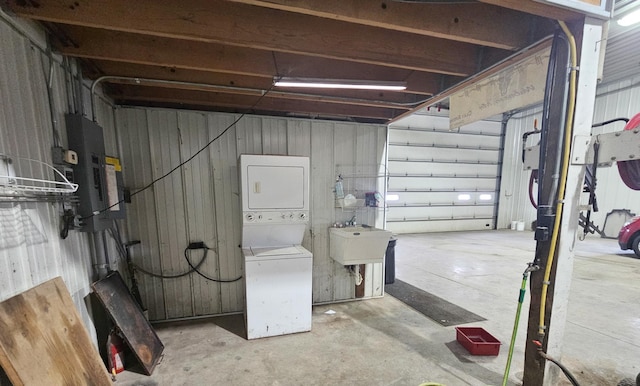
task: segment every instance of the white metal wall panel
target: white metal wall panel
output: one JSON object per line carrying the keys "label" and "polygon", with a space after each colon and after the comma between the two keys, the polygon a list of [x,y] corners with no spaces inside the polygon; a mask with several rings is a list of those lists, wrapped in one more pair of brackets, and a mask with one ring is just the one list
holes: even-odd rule
{"label": "white metal wall panel", "polygon": [[[296,156],[311,156],[311,121],[295,120],[286,120],[287,128],[287,150],[285,154]],[[302,245],[306,250],[313,251],[314,249],[314,239],[312,229],[312,225],[310,228],[304,235]],[[314,203],[314,182],[312,178],[310,182],[311,186],[310,197],[310,203]],[[313,220],[313,215],[310,220],[310,225]]]}
{"label": "white metal wall panel", "polygon": [[281,119],[275,120],[263,120],[262,133],[262,154],[281,155],[287,155],[287,142],[288,138],[287,133],[287,121]]}
{"label": "white metal wall panel", "polygon": [[395,199],[388,201],[387,228],[397,233],[457,230],[492,229],[494,221],[501,146],[501,123],[496,121],[483,121],[449,131],[449,122],[445,111],[431,115],[416,115],[395,123],[389,129],[388,169],[389,177],[388,197]]}
{"label": "white metal wall panel", "polygon": [[640,28],[624,28],[629,32],[620,33],[609,38],[607,42],[603,74],[603,82],[608,83],[636,77],[640,74],[640,67],[639,63],[640,53],[640,46],[638,43],[640,40]]}
{"label": "white metal wall panel", "polygon": [[[259,118],[248,116],[254,125],[258,125],[257,134],[250,130],[245,126],[231,127],[217,142],[212,145],[212,162],[214,177],[215,219],[218,233],[218,245],[220,264],[220,274],[222,278],[232,279],[242,275],[242,255],[239,246],[241,242],[241,211],[239,193],[239,179],[237,169],[237,158],[243,152],[260,154],[261,145],[260,140],[260,122]],[[221,313],[242,311],[244,307],[244,281],[221,284]],[[209,128],[209,133],[211,140],[224,132],[239,117],[223,114],[208,114]],[[250,151],[242,146],[242,133],[248,133],[256,140],[254,147],[259,150]],[[250,121],[241,121],[237,122],[245,125]]]}
{"label": "white metal wall panel", "polygon": [[[89,293],[93,270],[91,265],[92,255],[88,234],[72,231],[66,240],[60,240],[59,227],[61,208],[60,203],[1,201],[0,209],[0,301],[31,288],[43,282],[58,276],[62,277],[89,333],[95,343],[96,335],[85,300]],[[17,174],[26,177],[54,179],[53,174],[43,167],[19,161],[18,156],[51,163],[51,148],[54,143],[53,128],[45,78],[49,71],[49,59],[42,51],[8,24],[6,15],[2,14],[0,18],[0,116],[0,153],[14,158]],[[67,108],[64,72],[59,63],[55,61],[52,85],[53,115],[61,132],[62,145],[66,144],[63,116]],[[46,41],[42,32],[24,23],[19,23],[28,35],[35,36],[34,40]]]}
{"label": "white metal wall panel", "polygon": [[[375,191],[385,179],[384,174],[380,178],[380,163],[384,153],[386,138],[386,131],[383,127],[360,126],[356,127],[355,153],[356,155],[355,164],[360,175],[366,176],[360,179],[367,185],[363,187],[363,193]],[[383,285],[382,280],[375,279],[383,277],[383,263],[369,264],[365,265],[364,280],[365,286],[364,297],[383,296]],[[369,207],[365,207],[356,212],[357,220],[359,224],[376,225],[376,218],[381,217],[383,208]],[[365,160],[372,160],[370,164]],[[362,194],[355,197],[364,197]]]}
{"label": "white metal wall panel", "polygon": [[330,122],[311,122],[311,147],[310,162],[312,173],[310,189],[311,198],[310,217],[310,223],[313,240],[313,302],[326,302],[334,300],[334,287],[337,280],[349,280],[343,276],[336,277],[334,265],[334,261],[329,256],[329,225],[334,219],[334,198],[332,187],[335,181],[334,148],[334,131]]}
{"label": "white metal wall panel", "polygon": [[[600,87],[597,92],[593,122],[596,123],[619,117],[632,117],[640,112],[640,74],[618,82]],[[599,213],[592,213],[592,219],[597,226],[603,227],[607,213],[614,209],[629,209],[636,214],[640,214],[640,191],[631,190],[622,182],[615,164],[611,167],[599,168],[597,172],[597,187],[596,191],[599,209]],[[624,122],[618,122],[613,124],[593,129],[593,134],[597,134],[618,131],[624,129]]]}
{"label": "white metal wall panel", "polygon": [[[124,184],[135,193],[153,181],[153,174],[151,161],[147,115],[144,110],[124,109],[119,109],[117,113],[117,124],[122,150],[121,160],[123,167]],[[159,257],[159,247],[154,188],[132,196],[132,203],[126,207],[127,211],[126,230],[128,241],[138,240],[142,242],[130,249],[133,261],[147,271],[160,273],[162,268]],[[163,291],[163,280],[145,275],[139,272],[137,278],[143,303],[149,312],[149,318],[153,320],[166,319]]]}
{"label": "white metal wall panel", "polygon": [[[212,278],[220,278],[219,262],[216,245],[216,238],[215,209],[213,195],[213,170],[209,167],[210,160],[208,151],[204,151],[181,169],[184,186],[190,189],[183,189],[186,220],[187,242],[196,241],[202,241],[213,249],[207,252],[207,258],[199,269],[203,274]],[[182,113],[178,113],[178,126],[181,138],[180,148],[182,161],[191,157],[208,143],[210,139],[207,127],[207,114]],[[220,289],[223,284],[211,281],[199,275],[191,275],[193,314],[197,316],[219,313],[221,308]],[[190,259],[195,266],[205,254],[203,250],[194,250],[189,252]]]}
{"label": "white metal wall panel", "polygon": [[[328,229],[334,222],[349,220],[354,213],[335,208],[333,188],[338,164],[374,175],[380,166],[385,140],[384,126],[252,116],[246,116],[183,169],[152,188],[153,194],[142,193],[134,197],[128,220],[129,239],[141,238],[142,245],[134,247],[134,260],[153,272],[177,273],[185,269],[182,251],[189,241],[203,241],[214,249],[202,270],[212,276],[228,279],[242,275],[242,257],[239,247],[241,230],[237,159],[242,153],[261,154],[305,155],[311,157],[311,204],[310,227],[303,240],[303,245],[314,253],[313,302],[328,302],[354,298],[355,278],[348,271],[330,259]],[[239,115],[163,110],[122,108],[117,110],[119,136],[122,142],[125,177],[129,186],[142,186],[188,158],[231,125]],[[152,319],[167,319],[242,311],[244,304],[244,282],[226,283],[213,283],[193,275],[187,278],[158,280],[142,276],[141,289]],[[382,295],[382,264],[367,266],[365,277],[365,295],[369,297]],[[383,212],[374,208],[360,209],[357,218],[373,225]],[[366,185],[367,191],[377,189],[373,177]]]}
{"label": "white metal wall panel", "polygon": [[[505,149],[500,196],[500,209],[498,217],[498,228],[508,228],[511,221],[524,221],[527,229],[536,217],[535,209],[531,206],[528,196],[528,186],[530,171],[522,171],[521,153],[522,133],[533,130],[534,119],[541,120],[541,106],[520,113],[510,119],[508,125],[505,142]],[[619,117],[625,117],[629,118],[640,112],[640,75],[598,87],[593,121],[596,123]],[[621,181],[615,163],[613,167],[602,167],[597,170],[597,188],[596,192],[600,211],[591,215],[592,221],[602,229],[606,214],[614,209],[629,209],[633,212],[640,213],[640,192],[630,189]],[[595,129],[591,133],[596,134],[622,130],[624,126],[623,121]],[[528,145],[534,145],[539,139],[539,135],[532,135],[528,141]],[[587,204],[587,195],[583,193],[582,203]],[[537,184],[534,189],[534,197],[537,197]]]}
{"label": "white metal wall panel", "polygon": [[[356,151],[356,141],[352,140],[357,136],[357,127],[353,125],[340,124],[336,124],[334,128],[334,138],[332,146],[334,149],[334,161],[335,165],[355,165],[357,156]],[[334,272],[334,287],[333,300],[340,300],[353,298],[355,293],[355,288],[348,272],[344,267],[338,264],[333,264]],[[345,183],[345,194],[353,193],[353,195],[358,193],[350,190],[348,180]],[[345,214],[341,213],[347,221],[354,215],[358,212],[349,212]],[[340,170],[339,166],[336,171]]]}
{"label": "white metal wall panel", "polygon": [[[523,171],[522,152],[522,135],[526,132],[534,130],[534,122],[536,118],[540,129],[541,115],[541,108],[533,108],[519,113],[511,118],[508,123],[505,135],[505,148],[503,158],[503,166],[500,190],[497,229],[504,229],[509,228],[512,221],[525,221],[525,229],[531,229],[531,222],[536,219],[536,211],[529,201],[528,187],[531,171]],[[540,135],[532,135],[528,138],[527,147],[535,144],[539,141]],[[537,200],[537,183],[534,187],[534,196]]]}
{"label": "white metal wall panel", "polygon": [[[175,275],[189,270],[189,266],[182,256],[188,242],[186,238],[186,215],[184,205],[183,179],[181,172],[171,174],[156,183],[153,187],[155,193],[158,224],[158,236],[160,243],[160,255],[163,271],[170,275]],[[165,111],[149,110],[147,113],[153,175],[154,180],[160,178],[182,162],[182,156],[180,152],[183,141],[182,133],[177,125],[177,113],[173,111]],[[176,318],[194,314],[191,290],[191,276],[184,277],[165,280],[164,287],[166,292],[174,295],[165,299],[167,318]]]}

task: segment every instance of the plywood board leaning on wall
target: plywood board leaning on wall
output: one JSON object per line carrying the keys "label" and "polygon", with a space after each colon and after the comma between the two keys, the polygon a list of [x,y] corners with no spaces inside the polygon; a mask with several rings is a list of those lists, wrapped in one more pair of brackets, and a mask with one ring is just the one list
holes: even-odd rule
{"label": "plywood board leaning on wall", "polygon": [[14,386],[51,384],[56,385],[110,385],[111,381],[106,369],[83,324],[64,282],[60,277],[57,277],[0,303],[0,365],[8,375],[9,379]]}

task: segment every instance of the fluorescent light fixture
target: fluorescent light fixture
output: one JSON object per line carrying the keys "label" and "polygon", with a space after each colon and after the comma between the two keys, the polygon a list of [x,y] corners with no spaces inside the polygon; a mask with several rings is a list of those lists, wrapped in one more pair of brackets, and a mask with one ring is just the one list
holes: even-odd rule
{"label": "fluorescent light fixture", "polygon": [[406,89],[406,82],[386,81],[375,81],[353,80],[332,79],[304,78],[275,77],[273,81],[274,86],[279,87],[312,88],[335,89],[349,89],[372,90],[401,91]]}
{"label": "fluorescent light fixture", "polygon": [[491,194],[480,194],[479,196],[479,200],[486,201],[493,199]]}
{"label": "fluorescent light fixture", "polygon": [[625,27],[630,26],[639,22],[640,22],[640,9],[639,9],[627,14],[621,18],[617,21],[618,25]]}
{"label": "fluorescent light fixture", "polygon": [[467,201],[471,199],[471,196],[468,194],[459,194],[458,196],[458,200],[463,201]]}
{"label": "fluorescent light fixture", "polygon": [[390,194],[386,196],[386,201],[395,201],[399,200],[399,195],[395,194]]}

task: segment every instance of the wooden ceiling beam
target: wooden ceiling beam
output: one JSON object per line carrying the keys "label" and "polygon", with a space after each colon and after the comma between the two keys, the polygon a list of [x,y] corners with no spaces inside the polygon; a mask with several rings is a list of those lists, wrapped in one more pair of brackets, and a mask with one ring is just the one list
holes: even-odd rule
{"label": "wooden ceiling beam", "polygon": [[169,66],[161,66],[121,62],[106,60],[92,60],[93,65],[100,72],[93,72],[89,73],[85,72],[85,76],[94,79],[104,75],[131,77],[198,83],[213,85],[233,86],[238,87],[245,88],[268,89],[272,84],[272,76],[254,76],[238,74],[196,70],[192,70]]}
{"label": "wooden ceiling beam", "polygon": [[525,13],[481,3],[447,4],[414,3],[373,0],[325,0],[321,1],[307,0],[229,0],[229,1],[319,17],[409,33],[510,50],[516,50],[530,44],[530,30],[541,18]]}
{"label": "wooden ceiling beam", "polygon": [[542,3],[534,0],[478,0],[479,2],[505,8],[519,11],[556,20],[571,21],[575,21],[583,19],[584,15],[578,12],[565,9],[560,7]]}
{"label": "wooden ceiling beam", "polygon": [[400,115],[404,110],[377,107],[344,105],[332,103],[288,99],[272,98],[267,95],[258,102],[259,96],[236,95],[201,91],[168,89],[156,87],[149,87],[117,85],[109,95],[118,103],[129,101],[150,102],[155,102],[168,104],[177,108],[191,105],[196,106],[207,106],[214,109],[219,108],[223,110],[232,108],[249,113],[255,111],[268,111],[284,113],[305,114],[319,114],[329,116],[355,117],[388,120]]}
{"label": "wooden ceiling beam", "polygon": [[[348,97],[344,95],[321,95],[304,93],[299,90],[291,91],[267,88],[269,98],[290,99],[322,103],[327,103],[388,108],[392,108],[400,110],[409,110],[420,103],[405,104],[402,102],[394,102],[380,99],[376,100],[372,98],[360,98]],[[151,87],[158,88],[209,92],[212,93],[237,95],[254,96],[260,96],[265,90],[249,88],[243,88],[231,86],[214,86],[193,84],[159,83],[154,81],[113,79],[107,83],[126,85],[137,87]]]}
{"label": "wooden ceiling beam", "polygon": [[476,46],[471,44],[333,20],[217,0],[190,0],[176,1],[139,0],[134,5],[128,0],[111,0],[107,2],[76,2],[72,4],[65,0],[40,0],[36,3],[19,0],[3,0],[14,13],[20,16],[37,20],[151,35],[157,37],[224,44],[257,49],[301,54],[460,76],[467,76],[476,72]]}
{"label": "wooden ceiling beam", "polygon": [[[126,76],[133,73],[141,77],[146,77],[143,66],[154,66],[166,69],[161,71],[155,71],[153,77],[162,78],[175,75],[185,76],[184,80],[189,81],[187,73],[191,73],[197,79],[208,79],[215,80],[214,76],[229,75],[227,80],[232,82],[231,75],[236,76],[269,79],[269,85],[274,75],[323,78],[402,81],[407,81],[407,92],[416,94],[433,95],[461,78],[422,72],[380,66],[289,54],[274,54],[270,52],[237,47],[227,47],[217,44],[164,39],[142,35],[78,27],[66,27],[67,39],[73,40],[72,44],[54,39],[53,43],[56,49],[67,56],[91,59],[102,63],[117,62],[120,68],[131,66]],[[105,74],[111,73],[105,69]],[[205,75],[208,71],[213,74]]]}
{"label": "wooden ceiling beam", "polygon": [[54,39],[52,43],[55,49],[66,56],[104,60],[206,71],[213,69],[218,72],[252,76],[268,76],[276,73],[272,52],[262,51],[239,47],[228,47],[221,44],[212,44],[196,41],[188,41],[100,29],[86,28],[75,26],[64,26],[65,37]]}
{"label": "wooden ceiling beam", "polygon": [[[272,77],[255,77],[211,72],[187,70],[156,66],[141,65],[104,61],[93,61],[94,66],[101,71],[99,73],[91,74],[90,78],[95,79],[99,76],[106,75],[135,78],[140,78],[192,83],[212,86],[216,85],[250,90],[268,90],[272,85]],[[298,95],[302,97],[312,95],[318,98],[328,97],[330,98],[351,99],[353,104],[404,104],[408,106],[416,105],[428,96],[409,93],[357,90],[325,90],[315,89],[305,90],[299,89],[297,90],[288,90],[291,96]],[[110,82],[132,84],[135,80],[106,80]],[[159,86],[181,88],[179,84],[155,84]],[[210,90],[215,89],[210,86]]]}

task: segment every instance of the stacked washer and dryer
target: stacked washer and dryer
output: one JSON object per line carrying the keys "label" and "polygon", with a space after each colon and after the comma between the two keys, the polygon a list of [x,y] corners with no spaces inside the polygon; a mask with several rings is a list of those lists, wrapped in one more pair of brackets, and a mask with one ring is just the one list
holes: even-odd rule
{"label": "stacked washer and dryer", "polygon": [[242,234],[242,247],[245,277],[245,316],[247,339],[251,339],[302,332],[311,330],[312,302],[312,254],[301,245],[308,222],[309,212],[309,158],[293,156],[240,155],[239,168],[243,217]]}

